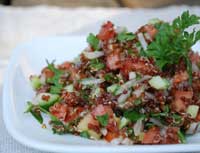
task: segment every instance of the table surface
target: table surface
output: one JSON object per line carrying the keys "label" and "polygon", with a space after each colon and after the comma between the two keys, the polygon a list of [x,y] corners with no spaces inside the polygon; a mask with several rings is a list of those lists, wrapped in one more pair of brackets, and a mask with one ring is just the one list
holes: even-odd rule
{"label": "table surface", "polygon": [[42,153],[27,147],[23,146],[13,139],[7,132],[3,123],[2,114],[2,90],[3,74],[5,70],[9,58],[11,54],[11,50],[19,44],[39,37],[43,37],[63,35],[86,35],[90,32],[97,32],[100,26],[104,21],[109,20],[114,21],[115,25],[127,26],[129,30],[135,30],[141,25],[145,23],[152,18],[158,17],[164,20],[170,21],[176,16],[180,14],[185,10],[189,10],[193,13],[200,15],[200,7],[176,6],[164,8],[156,9],[126,9],[108,8],[110,9],[102,8],[76,8],[76,9],[53,7],[41,6],[24,8],[20,7],[6,7],[0,6],[0,19],[1,23],[0,34],[0,153]]}

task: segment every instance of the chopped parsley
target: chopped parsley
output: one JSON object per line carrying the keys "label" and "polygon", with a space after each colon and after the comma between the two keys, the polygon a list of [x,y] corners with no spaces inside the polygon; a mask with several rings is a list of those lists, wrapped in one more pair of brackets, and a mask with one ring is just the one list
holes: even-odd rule
{"label": "chopped parsley", "polygon": [[140,119],[143,118],[145,118],[145,115],[138,112],[134,110],[128,110],[124,112],[124,117],[134,122],[135,122]]}
{"label": "chopped parsley", "polygon": [[109,117],[108,114],[107,114],[100,116],[96,116],[97,119],[101,125],[105,127],[106,125],[107,127]]}
{"label": "chopped parsley", "polygon": [[91,46],[94,50],[98,50],[99,48],[99,40],[94,34],[90,33],[87,38],[87,41]]}
{"label": "chopped parsley", "polygon": [[186,139],[184,134],[179,130],[177,134],[178,134],[179,139],[181,142],[182,143],[186,143]]}
{"label": "chopped parsley", "polygon": [[187,70],[190,77],[189,76],[189,81],[191,84],[192,78],[192,73],[191,75],[192,69],[191,62],[189,58],[188,53],[189,52],[191,47],[199,40],[200,40],[200,31],[196,31],[193,28],[193,32],[187,32],[186,29],[191,26],[199,23],[200,19],[198,16],[189,14],[189,11],[185,11],[182,15],[174,20],[173,20],[172,24],[166,23],[158,23],[157,28],[158,28],[158,32],[156,35],[155,41],[154,41],[148,46],[146,51],[145,52],[146,56],[151,57],[153,57],[155,61],[157,66],[162,70],[163,70],[168,66],[172,66],[178,64],[182,58],[184,60],[186,65],[187,65]]}
{"label": "chopped parsley", "polygon": [[122,32],[117,35],[117,40],[121,41],[122,42],[123,42],[135,39],[136,38],[135,34],[134,34],[130,32],[126,33],[128,32]]}
{"label": "chopped parsley", "polygon": [[104,64],[97,59],[92,59],[90,62],[90,66],[91,68],[96,70],[97,71],[103,69],[105,66],[105,64]]}
{"label": "chopped parsley", "polygon": [[52,63],[50,63],[47,61],[48,66],[46,67],[54,73],[54,76],[50,78],[48,78],[47,82],[52,84],[52,86],[50,88],[50,93],[53,94],[58,94],[60,93],[62,88],[63,88],[63,84],[60,83],[60,79],[63,74],[63,71],[59,70],[60,69],[55,68],[54,64],[54,60]]}
{"label": "chopped parsley", "polygon": [[80,136],[86,138],[90,138],[90,136],[88,132],[89,131],[82,131],[80,134]]}

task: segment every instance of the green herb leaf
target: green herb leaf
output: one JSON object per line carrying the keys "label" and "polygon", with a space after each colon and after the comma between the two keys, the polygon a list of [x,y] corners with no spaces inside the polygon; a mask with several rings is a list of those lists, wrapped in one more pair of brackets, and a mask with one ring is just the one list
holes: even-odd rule
{"label": "green herb leaf", "polygon": [[167,66],[171,66],[175,65],[179,63],[181,59],[185,60],[185,64],[187,65],[187,69],[188,73],[190,76],[189,82],[191,83],[192,77],[191,71],[192,67],[191,68],[191,63],[188,56],[190,49],[199,39],[200,41],[200,31],[195,32],[197,31],[194,30],[190,33],[185,31],[186,29],[187,28],[195,24],[198,24],[200,20],[200,17],[199,17],[195,15],[190,15],[188,11],[185,11],[181,16],[176,18],[173,22],[172,24],[166,23],[160,23],[158,27],[157,25],[158,31],[156,35],[155,41],[154,41],[149,45],[148,46],[146,51],[145,52],[145,56],[152,57],[155,61],[157,66],[162,70],[164,70]]}
{"label": "green herb leaf", "polygon": [[134,110],[128,110],[124,112],[124,117],[134,122],[136,122],[138,119],[145,118],[145,115],[144,114],[140,114],[140,113]]}
{"label": "green herb leaf", "polygon": [[129,33],[125,32],[122,32],[117,35],[117,40],[118,40],[122,42],[132,40],[136,38],[135,34],[134,34],[130,32]]}
{"label": "green herb leaf", "polygon": [[99,47],[99,40],[94,34],[90,33],[87,38],[87,42],[96,50],[100,49],[99,48],[98,45]]}
{"label": "green herb leaf", "polygon": [[53,77],[48,79],[47,82],[52,84],[51,88],[50,89],[50,93],[53,94],[58,94],[60,93],[62,88],[63,88],[63,86],[60,82],[61,76],[63,75],[63,71],[59,70],[60,69],[55,68],[54,64],[54,60],[52,63],[49,63],[47,60],[48,68],[48,69],[52,71],[54,74],[54,76]]}
{"label": "green herb leaf", "polygon": [[43,119],[41,115],[40,109],[37,105],[33,105],[31,102],[27,102],[28,107],[27,108],[25,112],[25,113],[29,113],[30,112],[35,119],[41,124],[43,123]]}
{"label": "green herb leaf", "polygon": [[136,99],[134,102],[134,103],[136,106],[141,104],[142,103],[141,99]]}
{"label": "green herb leaf", "polygon": [[108,114],[107,114],[100,116],[96,116],[97,119],[101,125],[105,127],[106,125],[107,127],[109,117]]}
{"label": "green herb leaf", "polygon": [[97,71],[98,71],[104,68],[105,66],[105,64],[101,63],[98,59],[94,59],[90,61],[90,67],[96,70]]}
{"label": "green herb leaf", "polygon": [[177,134],[178,134],[179,140],[180,138],[181,143],[186,143],[185,135],[179,130]]}
{"label": "green herb leaf", "polygon": [[82,131],[80,134],[80,136],[86,138],[90,138],[90,136],[88,132],[89,131]]}

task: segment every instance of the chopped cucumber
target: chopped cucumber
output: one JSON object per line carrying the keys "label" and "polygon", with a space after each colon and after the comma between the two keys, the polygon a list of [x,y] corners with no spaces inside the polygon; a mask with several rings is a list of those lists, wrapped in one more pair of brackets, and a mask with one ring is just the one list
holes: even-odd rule
{"label": "chopped cucumber", "polygon": [[34,88],[32,89],[36,89],[40,88],[40,87],[42,84],[39,77],[37,76],[31,76],[30,80],[31,86]]}
{"label": "chopped cucumber", "polygon": [[150,79],[152,80],[149,80],[149,82],[150,86],[158,90],[161,89],[167,89],[169,86],[169,81],[165,79],[160,77],[161,76],[155,76]]}
{"label": "chopped cucumber", "polygon": [[96,139],[100,139],[101,135],[101,134],[98,133],[93,130],[89,129],[88,127],[88,123],[92,122],[93,120],[93,118],[91,114],[87,114],[79,123],[77,127],[80,132],[87,131],[89,133],[90,137]]}
{"label": "chopped cucumber", "polygon": [[114,84],[108,87],[107,88],[107,92],[112,93],[115,95],[115,93],[120,87],[120,85],[116,84]]}
{"label": "chopped cucumber", "polygon": [[122,117],[120,121],[119,129],[121,129],[127,125],[130,121],[130,120],[124,117]]}
{"label": "chopped cucumber", "polygon": [[195,105],[189,105],[187,109],[187,113],[190,114],[191,118],[196,118],[197,115],[199,110],[199,106]]}
{"label": "chopped cucumber", "polygon": [[[59,99],[59,95],[55,94],[45,93],[41,93],[37,95],[35,101],[36,99],[36,101],[39,105],[40,106],[45,109],[48,110],[50,106],[54,105],[57,101]],[[45,99],[44,96],[46,96],[47,100],[43,100]]]}
{"label": "chopped cucumber", "polygon": [[71,85],[67,85],[64,89],[68,92],[73,92],[74,90],[73,84],[69,84]]}

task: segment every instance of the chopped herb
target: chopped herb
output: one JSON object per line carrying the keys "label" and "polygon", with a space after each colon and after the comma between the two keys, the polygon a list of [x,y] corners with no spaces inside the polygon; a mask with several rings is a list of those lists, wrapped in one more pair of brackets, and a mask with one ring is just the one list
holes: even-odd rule
{"label": "chopped herb", "polygon": [[60,79],[63,74],[63,71],[59,70],[60,69],[55,68],[54,64],[54,60],[52,63],[49,63],[47,60],[48,68],[48,69],[52,71],[54,74],[55,75],[51,78],[48,78],[47,82],[52,84],[51,88],[50,89],[50,93],[54,94],[58,94],[60,93],[63,86],[64,85],[60,83]]}
{"label": "chopped herb", "polygon": [[172,116],[171,116],[173,120],[173,123],[176,125],[178,125],[182,123],[182,117],[180,115],[176,114],[172,114]]}
{"label": "chopped herb", "polygon": [[134,56],[135,55],[132,49],[129,49],[127,50],[129,55]]}
{"label": "chopped herb", "polygon": [[117,40],[121,41],[122,42],[123,42],[135,39],[136,38],[135,34],[134,34],[130,32],[129,33],[125,32],[122,32],[117,35]]}
{"label": "chopped herb", "polygon": [[52,126],[52,130],[54,134],[58,134],[61,135],[69,132],[69,129],[66,124],[66,127],[61,121],[57,120],[58,121],[51,121],[50,124]]}
{"label": "chopped herb", "polygon": [[90,67],[96,70],[97,71],[103,69],[105,66],[106,65],[102,63],[97,59],[92,59],[90,62]]}
{"label": "chopped herb", "polygon": [[108,114],[107,114],[100,116],[96,116],[97,119],[101,125],[105,127],[106,125],[107,127],[109,117]]}
{"label": "chopped herb", "polygon": [[179,130],[177,134],[178,134],[179,139],[181,142],[182,143],[186,143],[185,135]]}
{"label": "chopped herb", "polygon": [[136,73],[136,80],[140,80],[142,77],[140,74]]}
{"label": "chopped herb", "polygon": [[108,73],[104,75],[104,78],[107,82],[114,83],[118,82],[120,80],[112,73]]}
{"label": "chopped herb", "polygon": [[34,105],[30,102],[27,102],[28,106],[26,111],[25,112],[25,113],[29,113],[30,112],[37,121],[41,124],[43,123],[43,118],[42,118],[40,110],[38,106]]}
{"label": "chopped herb", "polygon": [[136,106],[142,103],[141,99],[136,99],[134,102],[134,103]]}
{"label": "chopped herb", "polygon": [[90,136],[88,132],[89,131],[82,131],[80,134],[80,136],[86,138],[90,138]]}
{"label": "chopped herb", "polygon": [[145,118],[145,115],[138,112],[134,110],[128,110],[124,112],[124,117],[134,122],[136,122],[138,119]]}
{"label": "chopped herb", "polygon": [[90,33],[87,38],[87,42],[96,50],[100,49],[99,48],[98,45],[99,47],[99,40],[94,34]]}
{"label": "chopped herb", "polygon": [[200,31],[196,31],[194,30],[190,33],[184,30],[189,27],[195,24],[198,24],[200,20],[200,17],[199,17],[195,15],[191,15],[190,16],[189,11],[185,11],[182,15],[174,20],[172,24],[166,23],[161,23],[159,27],[158,28],[158,32],[154,41],[148,46],[146,51],[145,52],[146,56],[151,57],[153,57],[155,61],[157,66],[162,70],[166,69],[167,66],[171,66],[175,65],[179,63],[181,59],[184,59],[187,66],[187,70],[190,77],[189,82],[191,83],[192,78],[191,71],[191,62],[189,58],[188,53],[189,52],[191,47],[199,40],[200,40]]}

